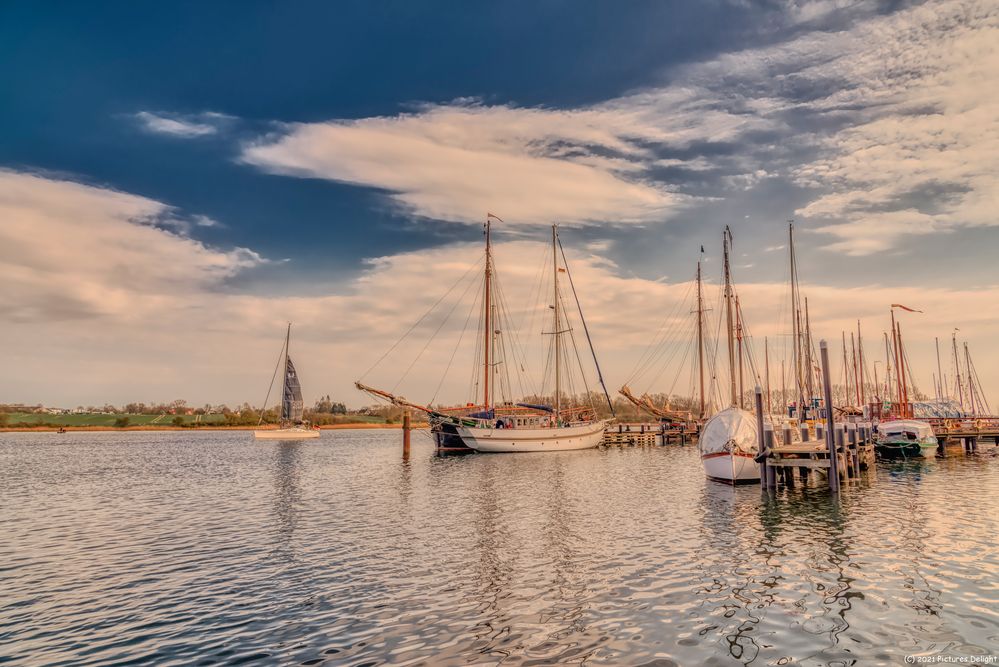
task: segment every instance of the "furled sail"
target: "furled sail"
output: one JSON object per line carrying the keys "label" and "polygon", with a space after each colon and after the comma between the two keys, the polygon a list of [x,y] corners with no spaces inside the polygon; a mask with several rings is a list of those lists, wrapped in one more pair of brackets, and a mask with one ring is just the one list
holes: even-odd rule
{"label": "furled sail", "polygon": [[296,422],[302,421],[304,414],[304,404],[300,382],[298,378],[296,370],[290,357],[287,357],[286,368],[282,406],[282,420]]}

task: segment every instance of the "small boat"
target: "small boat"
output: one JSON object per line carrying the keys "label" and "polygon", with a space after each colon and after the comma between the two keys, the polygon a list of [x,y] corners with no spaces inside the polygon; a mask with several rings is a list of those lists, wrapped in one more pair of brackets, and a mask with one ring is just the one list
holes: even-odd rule
{"label": "small boat", "polygon": [[901,419],[892,421],[882,422],[878,426],[878,433],[875,445],[876,452],[882,456],[891,457],[933,457],[938,447],[937,439],[930,425],[922,421],[907,419]]}
{"label": "small boat", "polygon": [[[284,372],[282,388],[281,419],[279,429],[260,429],[253,431],[256,439],[272,439],[285,440],[318,438],[321,434],[318,428],[311,426],[303,420],[304,412],[304,404],[301,386],[295,367],[289,354],[291,324],[289,322],[283,349]],[[268,389],[268,395],[264,403],[265,410],[270,391]]]}
{"label": "small boat", "polygon": [[67,432],[67,430],[65,428],[61,427],[57,430],[57,433],[62,434],[68,433]]}

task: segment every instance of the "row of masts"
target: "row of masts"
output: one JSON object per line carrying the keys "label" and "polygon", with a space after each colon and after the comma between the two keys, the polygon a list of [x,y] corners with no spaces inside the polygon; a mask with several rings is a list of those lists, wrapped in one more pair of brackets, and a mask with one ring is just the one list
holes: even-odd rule
{"label": "row of masts", "polygon": [[[793,221],[788,223],[790,266],[792,339],[792,368],[799,419],[806,417],[807,407],[815,396],[816,378],[808,300],[800,294]],[[895,308],[913,310],[899,304],[891,304],[891,333],[885,332],[886,371],[884,393],[878,378],[877,362],[874,366],[873,400],[878,403],[889,402],[898,418],[911,418],[913,414],[910,392],[911,376],[902,338],[901,325],[895,318]],[[744,325],[739,299],[733,287],[730,260],[732,234],[727,226],[723,233],[724,293],[730,403],[734,407],[744,408]],[[844,401],[861,410],[868,404],[864,350],[861,324],[858,319],[856,332],[851,332],[849,349],[844,330],[842,334],[844,381]],[[952,338],[956,398],[963,412],[969,407],[972,414],[976,414],[985,407],[980,390],[971,379],[974,371],[967,343],[963,343],[965,374],[963,380],[955,333]],[[698,260],[696,276],[696,336],[699,392],[698,413],[701,419],[707,416],[704,305],[701,260]],[[950,400],[940,363],[939,342],[937,338],[937,373],[934,377],[934,388],[938,404]],[[769,341],[764,339],[766,405],[771,405]],[[787,399],[787,391],[783,384],[785,364],[781,361],[782,396]]]}

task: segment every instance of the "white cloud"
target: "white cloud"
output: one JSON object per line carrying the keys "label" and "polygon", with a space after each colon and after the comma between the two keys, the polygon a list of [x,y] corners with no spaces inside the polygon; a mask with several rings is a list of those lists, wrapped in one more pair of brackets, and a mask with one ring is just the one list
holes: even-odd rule
{"label": "white cloud", "polygon": [[140,111],[133,116],[144,130],[151,133],[163,134],[179,138],[195,138],[215,134],[219,131],[220,124],[229,120],[229,116],[213,112],[207,112],[191,115],[170,114],[159,112]]}
{"label": "white cloud", "polygon": [[0,308],[8,319],[50,322],[106,315],[143,318],[155,313],[160,304],[178,293],[203,291],[212,288],[242,269],[262,262],[257,254],[243,248],[225,252],[212,249],[182,234],[166,231],[156,225],[159,221],[177,219],[169,206],[143,197],[31,174],[0,170],[0,280],[9,287],[0,294]]}
{"label": "white cloud", "polygon": [[[286,125],[284,131],[245,147],[242,160],[274,173],[327,179],[385,189],[403,209],[423,217],[478,224],[486,210],[501,210],[510,224],[533,224],[555,221],[567,223],[637,223],[664,218],[684,200],[667,185],[650,181],[644,173],[654,160],[645,144],[652,141],[682,148],[695,141],[730,139],[749,129],[765,126],[765,120],[720,110],[699,100],[699,90],[677,88],[640,93],[582,109],[564,110],[471,104],[429,105],[415,113],[348,121]],[[703,168],[701,161],[692,161],[691,168]]]}

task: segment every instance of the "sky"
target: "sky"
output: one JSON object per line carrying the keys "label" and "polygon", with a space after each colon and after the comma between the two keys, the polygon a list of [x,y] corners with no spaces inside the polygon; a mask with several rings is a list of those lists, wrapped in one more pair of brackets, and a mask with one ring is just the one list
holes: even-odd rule
{"label": "sky", "polygon": [[[0,17],[0,401],[66,406],[185,399],[192,404],[262,402],[287,322],[294,322],[292,346],[308,402],[327,393],[353,407],[371,402],[352,387],[359,376],[418,400],[468,400],[467,369],[441,377],[461,336],[460,322],[425,320],[403,344],[392,346],[481,257],[482,223],[488,211],[503,219],[494,225],[497,259],[512,304],[526,303],[553,223],[557,222],[609,388],[628,380],[689,290],[701,246],[710,290],[720,281],[721,230],[732,227],[733,273],[754,342],[767,335],[779,356],[787,338],[787,223],[794,219],[801,292],[808,296],[814,337],[828,339],[837,360],[843,333],[857,327],[875,344],[890,325],[890,303],[902,303],[924,312],[899,314],[919,388],[931,394],[935,338],[967,342],[988,397],[999,387],[999,276],[993,267],[999,241],[999,3],[968,0],[913,2],[802,0],[611,3],[549,0],[540,2],[77,3],[4,2]],[[668,391],[681,371],[670,369],[648,378],[641,390]],[[396,357],[363,375],[390,348]],[[401,373],[418,356],[422,366]]]}

